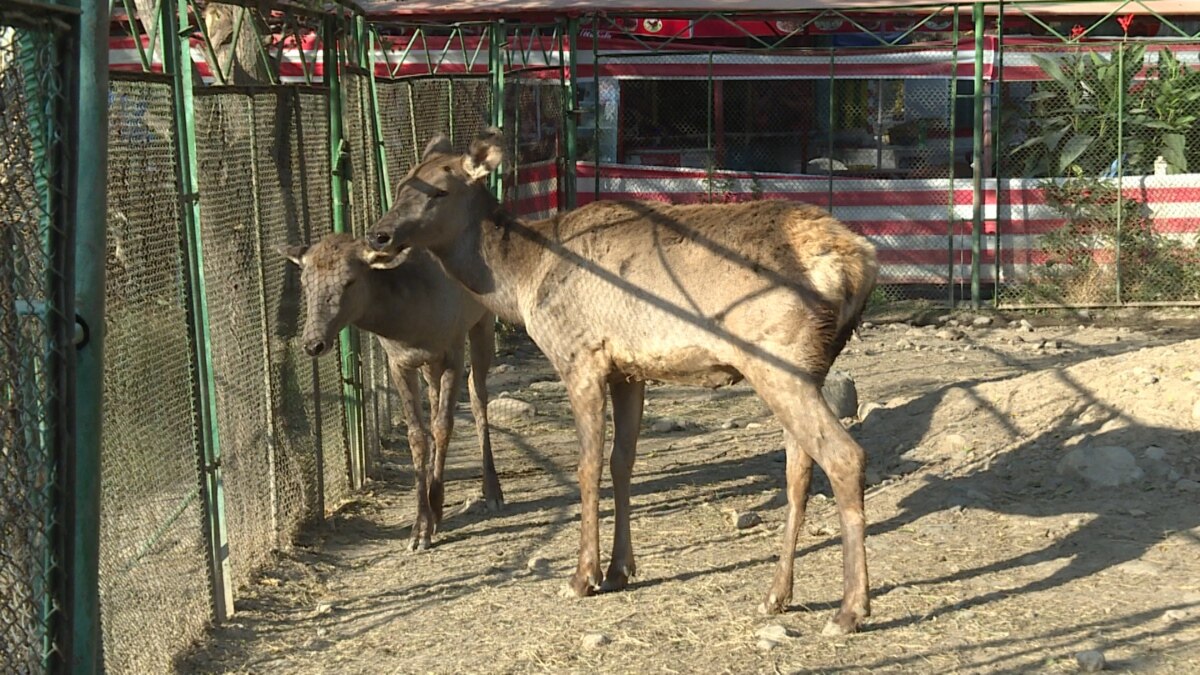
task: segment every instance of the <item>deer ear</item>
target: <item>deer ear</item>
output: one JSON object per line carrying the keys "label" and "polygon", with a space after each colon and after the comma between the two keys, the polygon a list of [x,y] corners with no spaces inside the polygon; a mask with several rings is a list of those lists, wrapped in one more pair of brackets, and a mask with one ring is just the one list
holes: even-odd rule
{"label": "deer ear", "polygon": [[299,266],[303,267],[303,258],[309,247],[305,245],[290,245],[286,246],[282,245],[277,247],[277,252],[285,258]]}
{"label": "deer ear", "polygon": [[453,148],[449,139],[445,134],[439,133],[430,139],[422,155],[422,161],[424,161],[434,154],[449,154],[453,152]]}
{"label": "deer ear", "polygon": [[469,151],[463,158],[463,169],[471,180],[477,182],[485,178],[503,163],[504,155],[504,141],[502,132],[497,127],[489,127],[472,141]]}

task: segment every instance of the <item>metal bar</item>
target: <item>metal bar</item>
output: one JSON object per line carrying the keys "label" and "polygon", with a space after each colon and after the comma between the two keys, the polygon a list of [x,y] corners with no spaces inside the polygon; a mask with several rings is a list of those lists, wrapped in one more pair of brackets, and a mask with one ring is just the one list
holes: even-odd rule
{"label": "metal bar", "polygon": [[[493,125],[503,129],[505,121],[504,109],[505,105],[505,73],[502,49],[505,39],[506,27],[503,21],[492,22],[489,44],[489,69],[492,81],[492,107]],[[504,171],[494,174],[494,192],[497,199],[503,203],[504,191]]]}
{"label": "metal bar", "polygon": [[984,10],[984,3],[976,1],[973,5],[974,32],[973,147],[973,205],[972,228],[971,291],[971,304],[973,309],[980,308],[980,265],[983,222],[984,120],[984,92],[983,69],[985,17]]}
{"label": "metal bar", "polygon": [[181,218],[184,230],[192,317],[197,379],[197,400],[202,451],[199,463],[203,473],[215,621],[223,621],[233,614],[233,590],[230,575],[230,556],[225,509],[216,390],[213,362],[209,349],[211,342],[207,295],[205,287],[197,163],[197,146],[193,99],[193,71],[190,58],[190,46],[180,26],[188,23],[187,3],[174,4],[178,14],[171,11],[172,3],[161,2],[162,33],[169,44],[164,51],[164,63],[173,83],[173,110],[175,118],[178,185],[181,202]]}
{"label": "metal bar", "polygon": [[[206,22],[201,20],[198,25],[204,45],[206,58],[212,66],[210,70],[214,75],[218,84],[224,85],[229,81],[221,70],[216,52],[212,44],[211,39],[208,33]],[[196,0],[188,0],[188,4],[193,4]],[[129,0],[123,0],[125,3]],[[159,0],[160,3],[165,0]]]}
{"label": "metal bar", "polygon": [[948,308],[955,307],[955,280],[954,275],[955,265],[954,250],[955,224],[957,219],[955,169],[957,158],[956,132],[957,126],[958,80],[958,63],[960,32],[959,21],[960,17],[959,8],[954,6],[952,18],[952,53],[951,64],[949,126],[950,153],[947,234],[947,276]]}
{"label": "metal bar", "polygon": [[833,163],[833,146],[835,118],[835,81],[835,49],[831,46],[829,51],[828,106],[827,151],[826,157],[827,161],[828,187],[828,211],[832,214],[834,210]]}
{"label": "metal bar", "polygon": [[452,145],[456,142],[455,121],[455,80],[450,78],[447,82],[447,99],[448,121],[448,127],[449,137]]}
{"label": "metal bar", "polygon": [[[279,533],[278,463],[277,458],[278,452],[275,419],[275,409],[276,393],[272,384],[270,338],[271,332],[265,309],[268,305],[263,254],[263,224],[261,196],[263,188],[261,184],[258,165],[259,153],[257,118],[255,102],[253,96],[240,99],[247,103],[250,135],[249,139],[251,156],[250,169],[256,272],[257,289],[260,296],[261,305],[264,309],[259,316],[260,330],[262,337],[262,356],[264,363],[265,420],[267,461],[268,467],[268,490],[271,508],[270,518],[273,532]],[[276,96],[287,96],[287,91],[278,91]]]}
{"label": "metal bar", "polygon": [[66,140],[59,148],[74,155],[73,161],[60,160],[60,178],[65,182],[59,259],[54,265],[62,275],[58,281],[62,296],[55,300],[57,315],[70,320],[73,339],[76,321],[93,328],[86,343],[75,346],[59,337],[62,359],[55,375],[62,403],[52,445],[61,475],[62,494],[58,530],[52,533],[63,562],[60,593],[62,611],[53,629],[60,650],[51,666],[64,672],[87,674],[102,671],[99,590],[100,469],[103,425],[104,320],[105,313],[107,178],[107,142],[86,142],[82,139],[108,139],[108,44],[110,21],[107,0],[71,0],[58,10],[81,12],[70,20],[74,35],[64,56],[66,69],[77,76],[66,79],[66,99],[58,110]]}
{"label": "metal bar", "polygon": [[1117,49],[1118,65],[1118,77],[1117,146],[1117,197],[1114,203],[1116,210],[1116,224],[1115,255],[1116,277],[1115,283],[1116,303],[1120,305],[1123,299],[1121,244],[1123,225],[1123,210],[1124,138],[1124,117],[1125,91],[1127,87],[1124,76],[1124,62],[1126,43],[1124,39]]}
{"label": "metal bar", "polygon": [[993,306],[998,308],[1000,301],[1000,293],[1002,278],[1002,231],[1001,208],[1003,203],[1002,198],[1003,183],[1001,173],[1001,146],[1004,81],[1003,47],[1004,37],[1004,0],[1000,0],[997,21],[997,43],[996,66],[997,77],[994,85],[992,110],[993,122],[992,141],[996,199],[994,254]]}
{"label": "metal bar", "polygon": [[372,125],[372,141],[374,149],[373,158],[376,163],[379,183],[381,207],[384,212],[390,210],[393,196],[391,190],[391,180],[388,173],[387,152],[382,133],[382,120],[378,96],[377,79],[375,75],[376,62],[374,45],[377,35],[374,30],[367,25],[364,17],[359,17],[361,28],[365,29],[367,34],[367,44],[366,55],[369,74],[368,83],[370,98]]}
{"label": "metal bar", "polygon": [[[579,20],[575,15],[567,18],[566,39],[568,44],[566,57],[568,61],[560,77],[564,89],[563,104],[564,138],[564,164],[562,178],[565,183],[563,188],[566,210],[573,210],[577,204],[577,172],[578,150],[577,140],[578,110],[576,81],[578,76],[577,53],[577,40],[579,29]],[[559,49],[560,53],[560,69],[563,65],[563,45],[560,37]]]}
{"label": "metal bar", "polygon": [[593,131],[594,172],[594,201],[599,201],[601,193],[600,139],[600,68],[599,45],[599,15],[593,15],[592,47],[593,63],[594,98]]}
{"label": "metal bar", "polygon": [[[329,15],[324,20],[324,75],[328,90],[328,102],[333,232],[346,232],[347,183],[343,166],[346,158],[343,124],[343,93],[340,78],[340,36],[339,25],[341,18],[339,9],[339,15]],[[339,333],[339,354],[341,362],[343,403],[345,407],[348,468],[352,487],[356,489],[362,487],[360,458],[362,445],[360,436],[361,392],[356,376],[358,354],[356,347],[356,337],[348,326]],[[326,505],[321,503],[320,508],[323,514]]]}
{"label": "metal bar", "polygon": [[[133,37],[134,42],[143,70],[148,71],[152,71],[152,58],[147,55],[140,36],[138,28],[138,24],[137,13],[132,5],[131,0],[121,0],[125,10],[130,31]],[[151,43],[151,53],[154,47]]]}
{"label": "metal bar", "polygon": [[707,182],[708,194],[708,201],[712,203],[714,173],[716,169],[716,161],[713,151],[713,111],[714,107],[713,52],[709,50],[708,57],[708,66],[706,76],[707,89],[706,124],[706,153],[708,168],[708,178]]}

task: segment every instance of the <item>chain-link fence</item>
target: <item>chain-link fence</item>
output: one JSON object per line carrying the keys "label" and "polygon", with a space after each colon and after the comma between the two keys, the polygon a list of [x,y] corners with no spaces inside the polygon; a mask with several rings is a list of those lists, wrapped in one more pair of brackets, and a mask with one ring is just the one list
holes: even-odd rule
{"label": "chain-link fence", "polygon": [[1005,304],[1104,305],[1200,301],[1200,231],[1193,213],[1200,194],[1200,83],[1196,43],[1095,42],[1079,45],[1023,45],[1007,48],[1005,76],[999,87],[999,133],[996,140],[1002,230],[996,239],[1001,251],[1000,298]]}
{"label": "chain-link fence", "polygon": [[55,576],[63,572],[53,532],[57,526],[57,459],[65,447],[66,406],[60,380],[68,344],[61,329],[65,319],[62,305],[65,268],[60,267],[64,236],[63,223],[55,218],[63,183],[59,161],[64,135],[57,114],[65,103],[63,64],[59,61],[61,32],[53,21],[36,19],[0,9],[0,672],[22,673],[40,671],[59,647],[52,625],[59,610]]}

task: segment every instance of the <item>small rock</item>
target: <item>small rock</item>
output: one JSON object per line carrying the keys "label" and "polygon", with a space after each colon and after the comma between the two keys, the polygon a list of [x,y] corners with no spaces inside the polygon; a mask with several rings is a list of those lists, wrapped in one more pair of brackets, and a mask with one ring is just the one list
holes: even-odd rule
{"label": "small rock", "polygon": [[986,316],[975,317],[972,321],[972,325],[976,327],[985,327],[993,325],[993,318]]}
{"label": "small rock", "polygon": [[753,528],[761,523],[761,517],[755,512],[735,512],[731,514],[735,529],[742,530]]}
{"label": "small rock", "polygon": [[513,368],[511,364],[503,363],[505,364],[499,364],[492,368],[492,372],[497,374],[510,372]]}
{"label": "small rock", "polygon": [[952,319],[952,315],[946,314],[947,315],[942,315],[937,318],[937,324],[944,324],[948,322]]}
{"label": "small rock", "polygon": [[1173,609],[1165,612],[1160,619],[1167,623],[1174,623],[1182,621],[1188,618],[1190,613],[1186,610],[1180,609]]}
{"label": "small rock", "polygon": [[1200,492],[1200,482],[1188,479],[1181,479],[1176,482],[1175,487],[1178,491],[1185,492]]}
{"label": "small rock", "polygon": [[1144,474],[1131,453],[1126,448],[1118,446],[1085,446],[1075,448],[1066,454],[1058,463],[1057,470],[1059,474],[1078,476],[1094,487],[1114,487],[1135,482],[1143,478]]}
{"label": "small rock", "polygon": [[1146,510],[1131,508],[1126,511],[1130,516],[1139,517],[1146,516],[1147,514]]}
{"label": "small rock", "polygon": [[489,419],[499,421],[525,419],[532,419],[536,414],[536,407],[531,403],[512,398],[499,398],[489,402],[487,409]]}
{"label": "small rock", "polygon": [[832,371],[827,376],[822,392],[825,400],[838,418],[852,417],[857,414],[859,405],[856,387],[853,378],[847,373],[840,371]]}
{"label": "small rock", "polygon": [[944,453],[955,453],[965,451],[971,447],[970,442],[964,437],[958,434],[949,434],[940,438],[937,444],[938,450]]}
{"label": "small rock", "polygon": [[1091,318],[1091,313],[1086,309],[1081,309],[1076,312],[1076,314],[1080,319],[1087,320]]}
{"label": "small rock", "polygon": [[880,404],[873,402],[865,402],[859,405],[858,416],[860,420],[866,420],[873,412],[882,408]]}
{"label": "small rock", "polygon": [[814,523],[808,525],[807,530],[810,535],[815,536],[828,536],[833,534],[833,530],[828,525]]}
{"label": "small rock", "polygon": [[1104,669],[1106,665],[1104,654],[1097,650],[1080,651],[1075,654],[1075,660],[1081,672],[1098,672]]}
{"label": "small rock", "polygon": [[540,556],[533,556],[527,563],[527,569],[531,572],[541,575],[546,575],[550,573],[550,562],[547,558]]}
{"label": "small rock", "polygon": [[650,428],[653,433],[669,433],[676,430],[676,422],[668,419],[660,419],[653,423]]}
{"label": "small rock", "polygon": [[549,380],[545,381],[539,381],[531,383],[528,388],[534,391],[543,392],[560,391],[565,390],[565,384],[558,380]]}
{"label": "small rock", "polygon": [[581,643],[584,649],[595,649],[606,646],[611,643],[611,639],[607,636],[601,633],[588,633],[583,636]]}
{"label": "small rock", "polygon": [[728,430],[738,428],[739,422],[735,419],[731,419],[726,421],[721,424],[720,429],[724,430]]}
{"label": "small rock", "polygon": [[882,482],[883,478],[881,473],[877,469],[871,468],[867,468],[865,472],[865,481],[868,486],[876,485]]}
{"label": "small rock", "polygon": [[1147,459],[1153,461],[1165,461],[1167,454],[1166,450],[1157,446],[1148,446],[1143,452],[1143,456]]}
{"label": "small rock", "polygon": [[759,639],[756,646],[759,651],[770,651],[778,646],[779,643],[775,641],[767,639]]}
{"label": "small rock", "polygon": [[760,423],[756,422],[751,422],[747,424],[746,423],[745,428],[750,430],[762,428],[764,426]]}
{"label": "small rock", "polygon": [[894,344],[895,348],[899,350],[908,350],[914,348],[914,344],[910,341],[906,339],[897,340]]}
{"label": "small rock", "polygon": [[1051,349],[1062,349],[1062,342],[1057,339],[1051,339],[1043,342],[1044,348]]}
{"label": "small rock", "polygon": [[869,321],[865,321],[860,324],[860,328],[864,330],[872,329],[876,327],[874,323]]}
{"label": "small rock", "polygon": [[332,605],[328,603],[318,603],[309,616],[311,617],[318,617],[327,615],[332,613],[333,609]]}
{"label": "small rock", "polygon": [[935,332],[935,337],[941,339],[950,341],[959,340],[964,338],[964,334],[961,330],[953,329],[943,329]]}
{"label": "small rock", "polygon": [[1116,566],[1116,569],[1122,573],[1137,576],[1157,576],[1163,573],[1163,568],[1159,565],[1152,562],[1135,559]]}
{"label": "small rock", "polygon": [[756,637],[778,643],[787,640],[788,638],[795,637],[795,633],[784,626],[779,624],[769,624],[759,628],[755,633]]}
{"label": "small rock", "polygon": [[1034,328],[1032,324],[1026,319],[1021,319],[1019,322],[1020,329],[1026,332],[1033,332]]}

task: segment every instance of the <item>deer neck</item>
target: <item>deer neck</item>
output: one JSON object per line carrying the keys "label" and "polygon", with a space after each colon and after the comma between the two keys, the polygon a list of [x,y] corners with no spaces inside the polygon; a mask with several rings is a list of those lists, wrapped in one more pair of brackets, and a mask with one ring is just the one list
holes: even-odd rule
{"label": "deer neck", "polygon": [[498,221],[494,218],[484,218],[468,228],[449,246],[433,250],[449,274],[455,278],[490,311],[503,320],[520,325],[524,323],[519,301],[522,279],[527,279],[538,254],[535,244],[510,230],[525,225]]}

